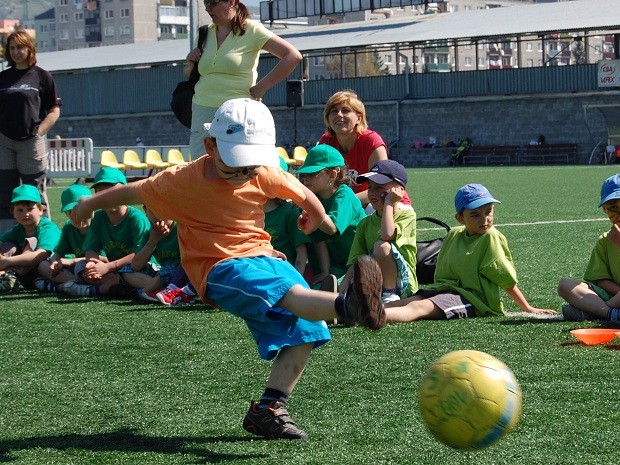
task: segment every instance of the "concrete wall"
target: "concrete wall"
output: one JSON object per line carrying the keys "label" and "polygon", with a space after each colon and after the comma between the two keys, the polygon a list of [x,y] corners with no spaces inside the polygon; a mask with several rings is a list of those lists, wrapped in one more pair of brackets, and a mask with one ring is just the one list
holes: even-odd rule
{"label": "concrete wall", "polygon": [[[441,166],[447,164],[451,150],[441,149],[415,152],[411,147],[414,141],[428,142],[430,137],[435,137],[438,143],[470,137],[476,145],[524,145],[544,134],[548,143],[577,143],[579,147],[578,161],[586,164],[597,143],[607,139],[607,124],[597,109],[584,110],[583,105],[620,105],[620,91],[602,93],[520,96],[505,96],[489,98],[473,98],[368,102],[366,108],[370,127],[380,133],[388,144],[395,143],[394,156],[411,166]],[[171,113],[158,113],[109,117],[61,118],[51,132],[51,136],[59,134],[63,137],[91,137],[96,147],[130,145],[140,136],[146,145],[181,145],[189,143],[189,130],[179,124]],[[324,131],[322,114],[323,106],[316,105],[295,109],[280,107],[271,108],[276,124],[278,145],[315,143]]]}

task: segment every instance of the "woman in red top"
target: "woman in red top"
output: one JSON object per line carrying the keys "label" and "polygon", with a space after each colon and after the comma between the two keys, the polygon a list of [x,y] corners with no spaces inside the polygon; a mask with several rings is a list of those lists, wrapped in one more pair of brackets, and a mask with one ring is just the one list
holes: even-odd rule
{"label": "woman in red top", "polygon": [[[379,161],[388,159],[386,144],[380,135],[375,131],[368,129],[364,104],[352,90],[338,91],[330,97],[325,106],[323,114],[326,127],[326,131],[319,140],[319,144],[328,144],[339,150],[347,163],[349,171],[349,176],[352,181],[351,187],[365,208],[369,203],[367,189],[367,183],[357,184],[354,181],[358,176],[367,172]],[[406,195],[402,203],[410,205],[410,198]]]}

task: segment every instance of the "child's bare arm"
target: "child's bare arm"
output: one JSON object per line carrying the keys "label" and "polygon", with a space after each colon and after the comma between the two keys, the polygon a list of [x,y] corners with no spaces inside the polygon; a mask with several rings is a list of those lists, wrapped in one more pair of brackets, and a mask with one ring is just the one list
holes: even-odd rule
{"label": "child's bare arm", "polygon": [[394,216],[398,209],[397,204],[403,199],[405,188],[399,185],[398,187],[394,187],[387,191],[383,200],[384,206],[383,214],[381,220],[381,240],[389,242],[394,240],[396,237],[396,228],[394,220]]}
{"label": "child's bare arm", "polygon": [[0,271],[14,266],[37,266],[42,261],[50,256],[50,252],[42,249],[37,249],[33,251],[27,250],[18,255],[8,256],[0,255]]}
{"label": "child's bare arm", "polygon": [[299,229],[305,234],[310,234],[320,227],[322,231],[333,235],[337,230],[331,218],[327,215],[323,206],[315,194],[306,187],[302,186],[306,196],[306,199],[297,205],[302,209],[298,222]]}
{"label": "child's bare arm", "polygon": [[295,250],[296,250],[296,257],[294,265],[295,269],[301,274],[303,275],[308,261],[308,256],[307,245],[304,243],[297,246]]}
{"label": "child's bare arm", "polygon": [[529,313],[542,314],[556,314],[557,312],[551,309],[545,309],[533,307],[529,304],[525,297],[516,285],[512,287],[505,289],[505,291],[517,305],[522,310]]}
{"label": "child's bare arm", "polygon": [[319,282],[329,274],[330,274],[330,255],[329,250],[325,241],[321,241],[314,244],[315,251],[319,264],[320,269],[320,273],[314,277],[314,283]]}
{"label": "child's bare arm", "polygon": [[128,205],[141,203],[138,197],[135,186],[144,181],[137,181],[130,184],[116,186],[97,193],[91,197],[82,197],[77,204],[71,211],[71,219],[76,224],[80,224],[91,216],[93,211],[103,208],[108,208],[120,205]]}
{"label": "child's bare arm", "polygon": [[154,223],[149,233],[149,238],[143,248],[137,252],[131,262],[131,266],[134,271],[140,271],[148,263],[156,248],[160,240],[170,234],[170,229],[165,221],[160,220]]}

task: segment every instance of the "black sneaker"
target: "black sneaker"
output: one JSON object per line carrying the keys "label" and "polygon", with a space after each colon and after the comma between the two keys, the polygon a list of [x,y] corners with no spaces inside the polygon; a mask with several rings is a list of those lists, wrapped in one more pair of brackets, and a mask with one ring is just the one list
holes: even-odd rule
{"label": "black sneaker", "polygon": [[294,422],[285,408],[283,403],[279,401],[273,401],[267,408],[258,410],[258,402],[252,401],[249,410],[244,419],[243,424],[243,428],[247,431],[255,435],[264,437],[267,439],[286,439],[307,440],[308,436],[306,432],[297,428]]}
{"label": "black sneaker", "polygon": [[354,265],[353,278],[346,292],[345,297],[344,315],[340,315],[342,318],[342,323],[348,326],[353,326],[357,323],[370,329],[377,330],[385,326],[386,322],[386,318],[384,306],[381,299],[383,278],[381,270],[375,259],[367,255],[358,258]]}

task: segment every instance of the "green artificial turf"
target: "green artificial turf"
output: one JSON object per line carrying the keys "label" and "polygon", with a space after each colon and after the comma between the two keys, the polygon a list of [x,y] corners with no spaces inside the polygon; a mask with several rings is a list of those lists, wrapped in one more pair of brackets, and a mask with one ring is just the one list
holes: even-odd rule
{"label": "green artificial turf", "polygon": [[[0,462],[32,464],[489,464],[617,464],[620,433],[620,391],[617,380],[620,338],[605,346],[582,346],[569,333],[569,329],[598,325],[512,316],[454,321],[431,321],[389,326],[375,333],[359,328],[333,328],[333,342],[315,351],[288,405],[292,417],[311,435],[308,442],[266,441],[248,435],[240,426],[250,401],[260,396],[271,365],[259,359],[243,322],[225,313],[196,304],[178,310],[134,303],[23,294],[0,296]],[[521,289],[532,305],[560,309],[562,302],[554,290],[562,276],[580,277],[597,236],[610,226],[597,206],[601,182],[616,171],[614,165],[573,167],[434,169],[410,169],[409,191],[419,216],[434,216],[455,226],[453,200],[455,191],[466,182],[483,182],[502,203],[496,207],[496,225],[507,237],[516,264]],[[421,377],[431,363],[446,352],[461,349],[481,350],[500,358],[514,371],[523,391],[523,414],[515,430],[486,451],[459,453],[437,442],[425,428],[416,403]],[[58,199],[65,182],[49,190],[56,222],[62,223]],[[518,312],[518,307],[505,298],[507,311]],[[442,232],[435,229],[419,233],[431,237]]]}

